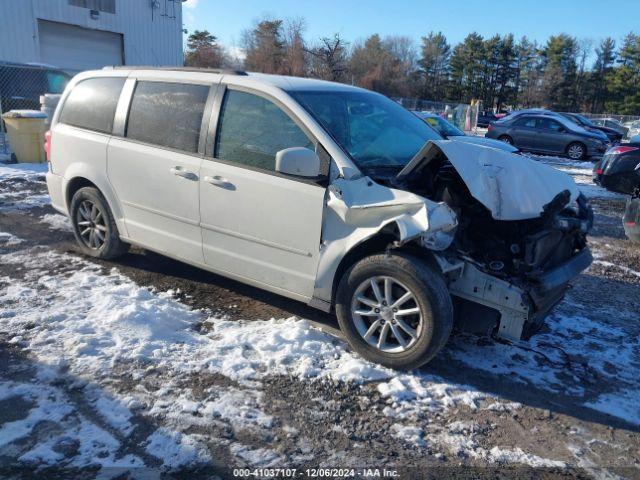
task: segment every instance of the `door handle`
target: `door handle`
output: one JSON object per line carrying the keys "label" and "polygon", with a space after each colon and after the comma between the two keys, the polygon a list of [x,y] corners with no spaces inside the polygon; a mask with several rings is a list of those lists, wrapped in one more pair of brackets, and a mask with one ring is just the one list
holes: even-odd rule
{"label": "door handle", "polygon": [[225,178],[220,176],[205,176],[204,181],[212,185],[223,188],[229,190],[235,190],[235,186]]}
{"label": "door handle", "polygon": [[174,175],[182,177],[191,180],[196,180],[198,179],[197,175],[193,172],[184,169],[183,167],[179,166],[175,166],[170,169],[170,173]]}

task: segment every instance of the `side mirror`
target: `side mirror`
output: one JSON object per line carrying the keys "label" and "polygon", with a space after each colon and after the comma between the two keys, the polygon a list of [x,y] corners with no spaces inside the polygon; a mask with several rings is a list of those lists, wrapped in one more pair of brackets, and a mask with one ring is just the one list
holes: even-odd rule
{"label": "side mirror", "polygon": [[301,147],[293,147],[278,151],[276,154],[275,167],[276,172],[291,175],[303,177],[318,177],[320,174],[320,160],[317,154],[313,151],[307,148]]}

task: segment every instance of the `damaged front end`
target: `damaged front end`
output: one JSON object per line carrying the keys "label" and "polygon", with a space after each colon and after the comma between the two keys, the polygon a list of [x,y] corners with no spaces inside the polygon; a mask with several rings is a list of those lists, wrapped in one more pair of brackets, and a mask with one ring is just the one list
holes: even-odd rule
{"label": "damaged front end", "polygon": [[500,337],[511,340],[526,338],[538,330],[549,311],[562,299],[570,281],[590,265],[592,258],[586,243],[586,236],[593,223],[593,213],[572,179],[563,173],[522,156],[487,148],[444,141],[428,143],[399,174],[375,179],[394,189],[410,192],[435,202],[444,203],[456,214],[457,226],[453,229],[432,229],[421,236],[422,245],[432,251],[445,276],[454,299],[458,325],[462,330],[480,334],[493,333]]}

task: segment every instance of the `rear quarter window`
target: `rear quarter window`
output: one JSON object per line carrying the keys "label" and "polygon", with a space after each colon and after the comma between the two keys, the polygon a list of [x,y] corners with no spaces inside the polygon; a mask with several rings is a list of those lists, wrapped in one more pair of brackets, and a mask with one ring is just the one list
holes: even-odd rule
{"label": "rear quarter window", "polygon": [[65,102],[59,120],[62,123],[86,129],[104,133],[112,133],[115,113],[120,94],[126,79],[122,78],[97,78],[89,79],[79,82],[70,93]]}

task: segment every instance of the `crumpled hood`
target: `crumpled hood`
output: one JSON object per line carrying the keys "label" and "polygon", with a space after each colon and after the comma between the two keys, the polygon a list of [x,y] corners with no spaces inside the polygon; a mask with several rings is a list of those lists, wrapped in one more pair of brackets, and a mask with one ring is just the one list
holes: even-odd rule
{"label": "crumpled hood", "polygon": [[520,220],[539,217],[542,213],[544,207],[560,193],[567,189],[571,195],[571,201],[575,201],[580,194],[578,187],[570,176],[551,167],[521,155],[468,143],[443,140],[429,141],[397,176],[402,178],[419,166],[434,159],[440,150],[455,168],[469,189],[471,195],[489,209],[494,219],[501,220]]}

